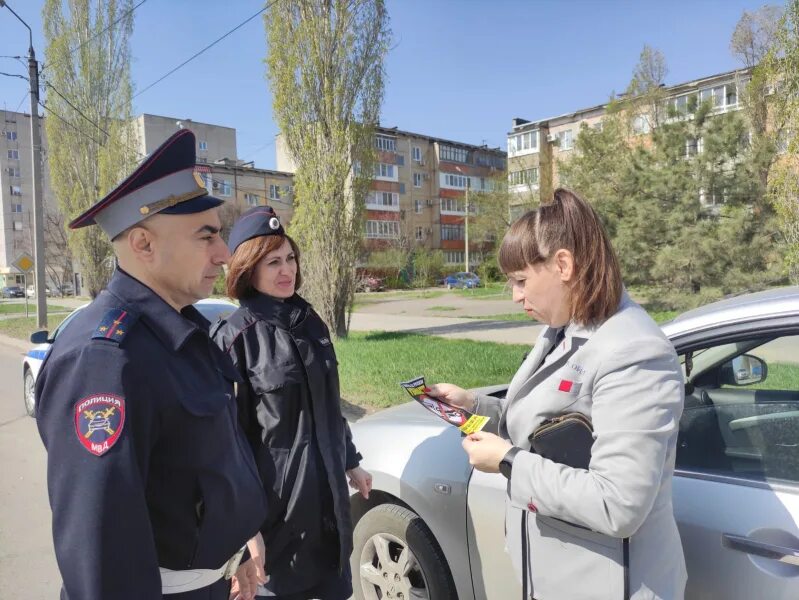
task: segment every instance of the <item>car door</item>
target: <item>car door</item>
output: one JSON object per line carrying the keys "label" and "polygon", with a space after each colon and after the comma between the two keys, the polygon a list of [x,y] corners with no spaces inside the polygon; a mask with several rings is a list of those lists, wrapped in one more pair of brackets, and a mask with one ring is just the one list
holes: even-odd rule
{"label": "car door", "polygon": [[711,331],[682,345],[676,344],[686,373],[686,402],[680,425],[673,494],[675,515],[682,539],[688,573],[686,599],[755,599],[784,600],[799,598],[799,338],[795,329],[772,327],[764,321],[758,328],[746,327],[738,335],[726,329],[723,339]]}

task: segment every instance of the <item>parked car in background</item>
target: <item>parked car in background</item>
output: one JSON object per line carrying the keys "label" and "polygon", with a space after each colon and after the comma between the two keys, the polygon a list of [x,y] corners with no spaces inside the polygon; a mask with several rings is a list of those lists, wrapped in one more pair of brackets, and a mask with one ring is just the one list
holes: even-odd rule
{"label": "parked car in background", "polygon": [[61,296],[72,296],[75,292],[74,287],[72,283],[67,282],[61,285],[59,289]]}
{"label": "parked car in background", "polygon": [[[34,284],[29,284],[26,289],[26,294],[28,298],[35,297],[36,293]],[[51,297],[53,294],[50,286],[46,286],[45,291],[46,297]]]}
{"label": "parked car in background", "polygon": [[383,291],[385,288],[385,279],[368,275],[358,280],[356,284],[356,292],[370,292]]}
{"label": "parked car in background", "polygon": [[3,298],[24,298],[25,294],[24,290],[19,286],[7,286],[2,288],[0,292]]}
{"label": "parked car in background", "polygon": [[[799,598],[799,312],[799,286],[736,297],[689,312],[662,326],[677,350],[685,376],[685,407],[679,426],[673,494],[674,509],[684,549],[688,575],[685,599],[788,600]],[[473,471],[461,446],[460,431],[433,416],[415,401],[376,413],[352,425],[355,444],[364,457],[362,464],[373,476],[373,489],[367,501],[357,494],[350,497],[354,524],[354,549],[351,562],[356,600],[394,597],[397,589],[407,598],[478,600],[503,600],[520,597],[522,592],[504,545],[504,507],[507,483],[502,475]],[[503,398],[507,385],[479,390]],[[737,364],[749,364],[745,381],[738,382]],[[562,535],[592,536],[590,531]]]}
{"label": "parked car in background", "polygon": [[471,289],[479,286],[481,282],[479,277],[475,274],[470,272],[460,272],[448,275],[442,280],[443,285],[448,289],[459,288]]}
{"label": "parked car in background", "polygon": [[[35,398],[35,382],[44,359],[51,346],[60,333],[66,329],[77,314],[89,304],[84,304],[69,314],[51,334],[45,331],[36,332],[31,337],[31,341],[36,344],[23,358],[22,364],[23,372],[23,392],[25,407],[28,414],[35,417],[36,413]],[[238,308],[236,304],[223,299],[207,299],[199,301],[194,305],[205,318],[212,324],[216,323],[219,319],[226,317]]]}

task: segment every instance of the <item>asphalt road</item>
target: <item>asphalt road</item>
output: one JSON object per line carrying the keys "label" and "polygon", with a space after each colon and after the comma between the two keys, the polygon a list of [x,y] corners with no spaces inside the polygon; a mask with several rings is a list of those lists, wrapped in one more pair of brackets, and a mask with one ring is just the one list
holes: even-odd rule
{"label": "asphalt road", "polygon": [[32,600],[51,600],[59,596],[60,579],[52,547],[51,530],[51,514],[46,493],[46,456],[33,419],[26,415],[22,399],[21,352],[0,343],[0,381],[4,382],[3,391],[0,395],[0,459],[2,463],[0,470],[0,598],[28,598]]}

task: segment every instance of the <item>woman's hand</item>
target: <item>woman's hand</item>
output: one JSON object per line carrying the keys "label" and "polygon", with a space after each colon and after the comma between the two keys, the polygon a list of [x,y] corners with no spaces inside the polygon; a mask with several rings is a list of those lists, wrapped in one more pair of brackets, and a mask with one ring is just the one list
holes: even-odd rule
{"label": "woman's hand", "polygon": [[478,470],[489,473],[494,473],[499,472],[499,464],[507,452],[511,449],[512,445],[507,441],[494,434],[485,432],[476,432],[469,435],[462,441],[462,445],[469,457],[469,461],[472,466]]}
{"label": "woman's hand", "polygon": [[349,481],[349,486],[359,492],[365,499],[369,499],[369,493],[372,488],[372,475],[361,467],[356,467],[353,469],[346,471]]}
{"label": "woman's hand", "polygon": [[466,410],[472,412],[476,403],[476,399],[473,393],[450,383],[439,383],[426,388],[425,393],[434,398],[440,399],[452,405]]}

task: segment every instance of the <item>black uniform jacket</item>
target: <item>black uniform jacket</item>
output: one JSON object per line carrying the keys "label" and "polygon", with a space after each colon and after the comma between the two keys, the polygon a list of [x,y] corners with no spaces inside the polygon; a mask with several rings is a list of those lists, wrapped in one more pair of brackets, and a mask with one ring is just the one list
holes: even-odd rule
{"label": "black uniform jacket", "polygon": [[[262,294],[255,294],[241,299],[241,307],[213,330],[214,340],[229,354],[245,381],[237,387],[239,417],[254,452],[270,505],[269,517],[262,526],[266,547],[267,571],[271,578],[266,588],[278,595],[311,588],[323,575],[346,565],[352,549],[352,529],[346,471],[359,465],[360,456],[352,443],[349,427],[341,412],[337,361],[327,327],[306,301],[297,295],[283,302]],[[334,526],[332,544],[324,532]]]}
{"label": "black uniform jacket", "polygon": [[63,580],[62,598],[77,600],[136,600],[161,598],[160,566],[175,570],[220,567],[258,530],[266,515],[266,500],[250,449],[238,426],[232,383],[239,378],[230,361],[209,338],[206,319],[191,305],[179,313],[145,285],[118,269],[106,289],[58,335],[37,379],[38,427],[48,453],[48,484],[56,555]]}

